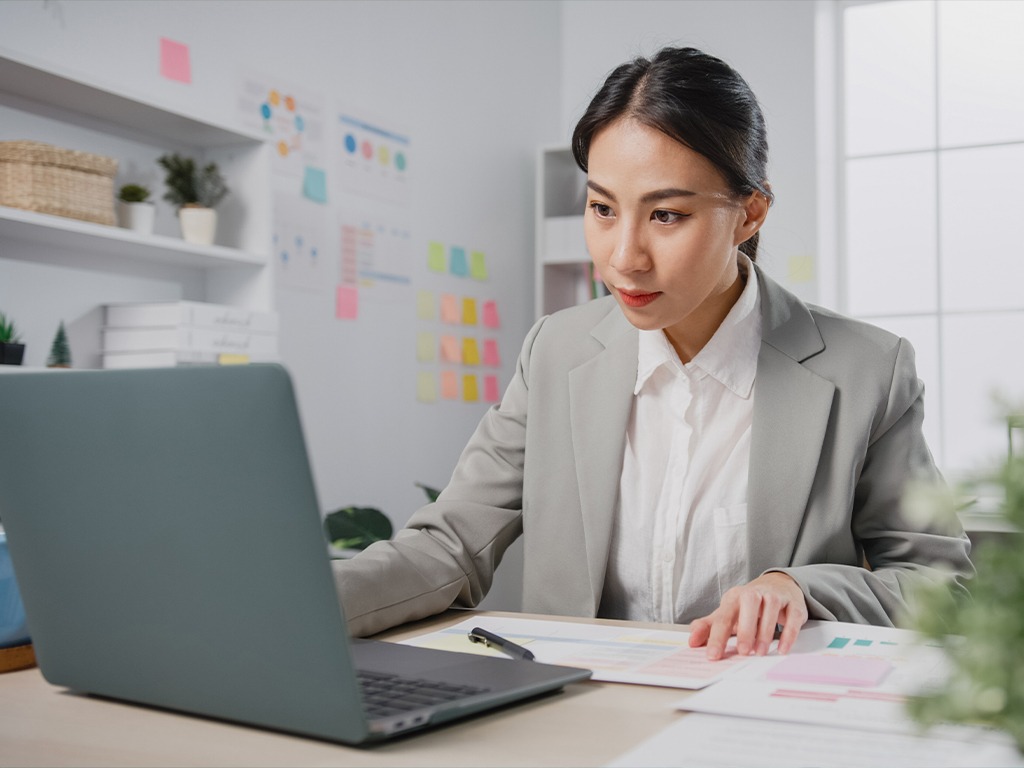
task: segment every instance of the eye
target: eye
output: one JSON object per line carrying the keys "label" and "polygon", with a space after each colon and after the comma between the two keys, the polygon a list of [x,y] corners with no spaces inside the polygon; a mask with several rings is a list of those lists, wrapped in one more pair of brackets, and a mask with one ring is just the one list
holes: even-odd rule
{"label": "eye", "polygon": [[672,224],[687,217],[690,214],[684,214],[676,212],[664,210],[655,210],[650,217],[655,221],[662,224]]}
{"label": "eye", "polygon": [[613,216],[613,212],[609,205],[598,202],[592,202],[588,205],[597,218],[610,218]]}

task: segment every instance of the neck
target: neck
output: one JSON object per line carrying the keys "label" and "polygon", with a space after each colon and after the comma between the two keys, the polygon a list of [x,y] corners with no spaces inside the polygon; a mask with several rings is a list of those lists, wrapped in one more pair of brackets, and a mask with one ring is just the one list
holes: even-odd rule
{"label": "neck", "polygon": [[679,325],[663,329],[666,336],[683,364],[689,363],[704,347],[708,343],[743,292],[747,275],[738,268],[734,278],[725,290],[709,296],[696,312]]}

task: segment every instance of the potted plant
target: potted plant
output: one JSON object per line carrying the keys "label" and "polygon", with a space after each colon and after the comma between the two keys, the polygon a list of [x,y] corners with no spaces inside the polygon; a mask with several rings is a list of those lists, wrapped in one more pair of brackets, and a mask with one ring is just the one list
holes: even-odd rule
{"label": "potted plant", "polygon": [[200,167],[193,158],[173,153],[161,156],[157,162],[165,170],[165,183],[167,190],[163,198],[176,207],[184,240],[196,244],[209,245],[213,243],[216,231],[216,213],[214,209],[229,192],[216,163],[211,162]]}
{"label": "potted plant", "polygon": [[20,365],[23,360],[25,346],[21,341],[20,334],[13,321],[0,311],[0,364],[13,365]]}
{"label": "potted plant", "polygon": [[139,184],[130,183],[122,186],[118,193],[120,221],[122,227],[146,234],[152,234],[155,220],[155,205],[149,201],[150,191],[147,187]]}

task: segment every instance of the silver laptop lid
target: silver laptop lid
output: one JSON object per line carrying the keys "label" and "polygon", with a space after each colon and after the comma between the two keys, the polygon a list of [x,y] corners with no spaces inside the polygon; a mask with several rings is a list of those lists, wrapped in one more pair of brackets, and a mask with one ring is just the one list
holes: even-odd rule
{"label": "silver laptop lid", "polygon": [[278,365],[113,371],[42,372],[0,376],[0,517],[6,529],[40,667],[49,681],[78,690],[349,742],[361,741],[367,733],[349,657],[347,634],[329,568],[318,508],[290,378]]}

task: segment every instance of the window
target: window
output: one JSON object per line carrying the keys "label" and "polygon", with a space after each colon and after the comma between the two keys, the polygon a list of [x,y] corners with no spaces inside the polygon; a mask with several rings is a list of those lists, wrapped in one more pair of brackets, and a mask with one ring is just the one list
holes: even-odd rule
{"label": "window", "polygon": [[840,231],[837,299],[843,311],[908,337],[916,348],[919,374],[927,386],[925,432],[940,467],[951,477],[988,468],[1007,454],[1006,424],[992,397],[997,391],[1016,403],[1024,402],[1024,256],[1019,197],[1024,175],[1024,48],[1019,41],[1024,25],[1024,3],[1020,0],[893,0],[841,6],[840,127]]}

